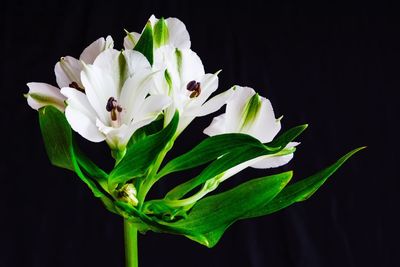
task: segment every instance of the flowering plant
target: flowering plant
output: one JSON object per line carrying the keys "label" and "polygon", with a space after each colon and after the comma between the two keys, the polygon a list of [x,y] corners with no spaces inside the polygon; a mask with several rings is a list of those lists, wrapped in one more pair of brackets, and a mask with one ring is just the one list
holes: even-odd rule
{"label": "flowering plant", "polygon": [[[190,49],[191,45],[189,35],[184,24],[176,18],[158,19],[152,16],[141,33],[126,32],[123,51],[116,50],[111,36],[96,40],[83,51],[78,60],[70,56],[62,57],[55,67],[56,80],[59,88],[43,83],[28,83],[29,91],[26,96],[29,106],[39,111],[39,121],[47,153],[53,165],[74,171],[108,210],[124,218],[127,266],[137,266],[137,232],[151,231],[183,235],[208,247],[213,247],[219,240],[226,229],[236,221],[270,214],[293,204],[307,199],[350,157],[362,148],[353,150],[325,169],[305,179],[288,184],[294,174],[290,171],[249,180],[225,192],[209,195],[222,183],[247,167],[266,169],[282,166],[291,160],[298,145],[294,140],[308,127],[301,124],[278,135],[281,128],[281,118],[276,118],[270,101],[249,87],[235,86],[221,93],[211,97],[218,87],[218,73],[206,73],[198,55]],[[225,113],[214,118],[204,133],[209,136],[189,151],[167,162],[163,160],[186,127],[197,117],[208,115],[221,109],[225,105]],[[74,140],[74,131],[91,142],[106,141],[115,160],[115,167],[109,173],[103,170],[82,153]],[[147,195],[155,183],[168,175],[201,166],[205,166],[198,175],[176,186],[161,199],[148,199]]]}

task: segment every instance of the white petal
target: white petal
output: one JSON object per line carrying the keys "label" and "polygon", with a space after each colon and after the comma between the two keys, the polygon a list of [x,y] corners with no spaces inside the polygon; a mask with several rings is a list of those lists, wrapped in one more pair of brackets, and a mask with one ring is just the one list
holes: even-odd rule
{"label": "white petal", "polygon": [[170,93],[170,88],[168,83],[165,77],[165,70],[160,70],[153,74],[153,84],[150,88],[150,92],[148,92],[152,95],[163,95],[168,96]]}
{"label": "white petal", "polygon": [[232,95],[234,90],[230,89],[213,97],[203,104],[196,115],[197,116],[204,116],[217,111],[218,110],[225,104],[226,104],[228,100]]}
{"label": "white petal", "polygon": [[152,81],[152,77],[153,73],[151,71],[144,69],[131,77],[127,79],[121,91],[119,102],[123,110],[123,122],[126,124],[130,124],[135,115],[137,111],[141,106],[151,87],[154,83]]}
{"label": "white petal", "polygon": [[226,122],[226,116],[227,115],[224,114],[214,117],[211,123],[208,127],[204,129],[203,133],[209,136],[212,136],[226,133],[226,128],[225,130]]}
{"label": "white petal", "polygon": [[[284,155],[269,155],[263,156],[256,158],[259,159],[255,163],[251,165],[251,167],[256,168],[262,169],[279,167],[286,164],[293,158],[294,154],[294,152],[292,152],[292,153]],[[297,146],[301,143],[295,142],[289,142],[286,146],[284,150],[286,150]]]}
{"label": "white petal", "polygon": [[214,112],[218,110],[225,104],[232,94],[234,90],[229,90],[222,93],[212,98],[206,102],[210,95],[217,90],[218,86],[218,78],[217,74],[206,74],[199,80],[200,84],[201,92],[199,96],[195,98],[190,98],[191,92],[185,88],[187,97],[187,105],[185,108],[185,115],[189,116],[189,115],[197,117],[207,115]]}
{"label": "white petal", "polygon": [[136,32],[129,32],[125,38],[124,39],[124,44],[123,42],[124,47],[126,50],[130,50],[134,48],[140,38],[141,34]]}
{"label": "white petal", "polygon": [[56,80],[58,85],[61,89],[63,87],[67,87],[73,82],[77,82],[78,86],[83,87],[82,82],[81,84],[80,74],[82,70],[82,63],[78,60],[72,57],[68,56],[64,57],[62,57],[59,62],[55,65],[54,71],[56,76]]}
{"label": "white petal", "polygon": [[161,95],[151,95],[153,96],[148,96],[144,101],[140,109],[134,116],[134,120],[137,121],[150,119],[154,119],[171,103],[171,99],[167,96]]}
{"label": "white petal", "polygon": [[148,20],[151,24],[152,27],[154,27],[156,23],[157,23],[159,19],[154,16],[156,15],[152,14]]}
{"label": "white petal", "polygon": [[65,87],[61,89],[61,93],[67,98],[66,103],[67,101],[68,106],[72,107],[77,110],[79,111],[94,122],[96,121],[96,117],[97,115],[95,111],[90,104],[88,100],[86,95],[82,92],[75,89],[73,88]]}
{"label": "white petal", "polygon": [[266,143],[272,141],[273,139],[280,130],[281,126],[280,120],[276,120],[272,106],[269,100],[261,96],[261,107],[258,115],[255,120],[244,132],[253,136],[260,140],[262,143]]}
{"label": "white petal", "polygon": [[270,155],[258,157],[258,161],[251,165],[251,167],[260,169],[273,168],[279,167],[288,163],[293,157],[293,153],[290,154],[281,156],[273,156],[271,157]]}
{"label": "white petal", "polygon": [[91,106],[85,94],[75,89],[66,87],[61,89],[62,94],[68,97],[67,102],[68,105],[65,112],[68,121],[74,131],[78,132],[81,136],[93,142],[100,142],[105,140],[105,136],[101,133],[96,125],[96,112]]}
{"label": "white petal", "polygon": [[100,53],[106,49],[114,47],[113,46],[113,40],[111,36],[107,36],[106,40],[102,37],[98,39],[92,43],[87,47],[84,50],[80,56],[80,60],[86,63],[87,64],[92,64]]}
{"label": "white petal", "polygon": [[254,165],[258,160],[259,162],[259,158],[254,158],[256,159],[252,159],[239,164],[234,167],[229,169],[224,173],[222,177],[219,178],[220,183],[221,182],[229,178],[234,175],[250,166]]}
{"label": "white petal", "polygon": [[149,62],[145,56],[141,53],[133,50],[128,50],[123,52],[124,55],[128,66],[129,72],[130,75],[134,75],[137,72],[143,70],[141,69],[146,69],[150,70],[151,66]]}
{"label": "white petal", "polygon": [[185,87],[187,83],[193,80],[197,80],[201,79],[201,77],[205,75],[204,67],[201,60],[197,54],[191,50],[189,49],[186,49],[182,50],[178,50],[181,51],[177,53],[178,67],[180,69],[178,69],[182,83]]}
{"label": "white petal", "polygon": [[63,112],[65,107],[65,103],[64,102],[66,98],[61,94],[59,89],[51,85],[44,83],[31,82],[27,84],[29,91],[27,95],[27,99],[28,105],[32,108],[36,110],[44,106],[51,105]]}
{"label": "white petal", "polygon": [[189,49],[191,45],[190,38],[189,34],[184,23],[183,22],[176,18],[168,18],[167,17],[166,22],[168,26],[169,36],[169,42],[175,47],[179,49]]}
{"label": "white petal", "polygon": [[[157,49],[156,49],[154,53],[154,57],[153,70],[161,72],[153,77],[155,83],[154,87],[150,89],[151,94],[162,94],[170,96],[173,98],[173,102],[180,111],[188,97],[184,95],[186,91],[182,95],[181,84],[181,78],[178,69],[179,64],[178,63],[177,53],[175,48],[169,45],[165,45]],[[168,73],[169,81],[166,81],[166,73]]]}
{"label": "white petal", "polygon": [[67,119],[73,130],[77,132],[83,137],[93,142],[100,142],[105,140],[105,136],[100,133],[95,123],[96,119],[94,110],[91,107],[86,97],[83,93],[72,88],[65,87],[61,89],[63,94],[68,97],[67,102],[68,104],[66,108],[65,113]]}
{"label": "white petal", "polygon": [[113,149],[118,149],[123,150],[129,140],[130,139],[126,136],[129,135],[129,128],[128,126],[124,124],[117,128],[111,127],[105,125],[99,120],[96,121],[96,126],[98,127],[99,131],[103,133],[106,137],[106,141],[110,148]]}
{"label": "white petal", "polygon": [[235,86],[233,89],[234,93],[227,103],[226,110],[226,117],[227,115],[226,124],[227,122],[226,128],[227,132],[231,133],[236,132],[240,132],[241,125],[242,121],[242,115],[247,102],[256,92],[251,88],[247,87]]}
{"label": "white petal", "polygon": [[[114,83],[113,87],[118,89],[117,92],[119,92],[120,88],[121,86],[122,88],[122,83],[121,78],[125,77],[121,77],[121,73],[119,61],[119,57],[120,53],[118,50],[112,49],[107,49],[100,53],[95,60],[93,64],[95,66],[101,69],[104,73],[108,73],[112,78]],[[126,75],[122,74],[122,76],[126,76],[127,75],[127,71],[125,69],[126,73]],[[117,95],[112,96],[117,98],[119,94],[115,94]]]}
{"label": "white petal", "polygon": [[[206,74],[201,77],[197,80],[200,84],[201,92],[199,96],[195,98],[192,98],[192,100],[193,104],[202,105],[211,95],[213,93],[217,90],[219,81],[218,74],[218,73],[214,74]],[[185,85],[184,91],[185,89],[186,94],[190,96],[191,92],[187,90]]]}
{"label": "white petal", "polygon": [[106,109],[106,105],[109,98],[117,96],[117,88],[115,88],[115,83],[110,74],[105,72],[97,66],[91,65],[85,65],[83,70],[81,74],[81,79],[85,89],[86,94],[89,102],[96,112],[99,119],[108,124],[110,121],[110,117]]}
{"label": "white petal", "polygon": [[289,144],[284,148],[290,148],[295,147],[301,144],[299,143],[301,142],[289,142]]}

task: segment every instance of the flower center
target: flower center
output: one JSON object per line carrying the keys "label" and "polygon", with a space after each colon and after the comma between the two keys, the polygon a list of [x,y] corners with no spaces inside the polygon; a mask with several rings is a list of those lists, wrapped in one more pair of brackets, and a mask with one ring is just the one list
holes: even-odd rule
{"label": "flower center", "polygon": [[201,92],[200,82],[196,82],[195,80],[188,82],[186,89],[187,88],[188,91],[193,92],[190,94],[190,98],[195,98],[199,96]]}
{"label": "flower center", "polygon": [[119,127],[120,123],[120,113],[122,112],[122,108],[120,105],[119,106],[117,101],[114,97],[110,97],[107,102],[106,107],[106,109],[109,113],[110,111],[111,119],[111,123],[113,127]]}

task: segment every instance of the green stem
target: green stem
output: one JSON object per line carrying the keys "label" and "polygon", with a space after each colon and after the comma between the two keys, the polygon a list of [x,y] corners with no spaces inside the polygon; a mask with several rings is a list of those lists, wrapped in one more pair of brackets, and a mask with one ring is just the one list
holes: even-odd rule
{"label": "green stem", "polygon": [[138,257],[137,236],[137,228],[131,223],[126,219],[124,219],[124,231],[125,247],[125,251],[126,267],[138,267]]}
{"label": "green stem", "polygon": [[139,191],[137,196],[139,203],[138,208],[141,209],[143,205],[146,195],[157,180],[153,178],[155,178],[164,159],[166,155],[172,147],[175,140],[176,140],[177,136],[174,136],[167,145],[157,158],[155,163],[151,171],[143,181],[139,188]]}

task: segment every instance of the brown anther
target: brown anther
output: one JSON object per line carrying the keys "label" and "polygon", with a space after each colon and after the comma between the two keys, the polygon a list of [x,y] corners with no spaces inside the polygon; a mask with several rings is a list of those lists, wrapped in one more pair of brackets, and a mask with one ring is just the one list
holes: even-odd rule
{"label": "brown anther", "polygon": [[190,98],[194,98],[199,96],[201,92],[200,82],[196,82],[195,80],[188,82],[186,89],[187,87],[187,90],[193,92],[190,94]]}
{"label": "brown anther", "polygon": [[118,119],[118,113],[122,112],[122,107],[117,104],[117,100],[113,97],[110,97],[107,102],[106,106],[106,110],[111,113],[111,120],[113,121],[117,121]]}
{"label": "brown anther", "polygon": [[69,84],[69,87],[79,90],[84,91],[84,89],[79,86],[77,82],[73,81],[73,82]]}
{"label": "brown anther", "polygon": [[200,90],[198,91],[194,91],[190,94],[190,98],[195,98],[199,96],[200,94]]}
{"label": "brown anther", "polygon": [[107,102],[106,106],[106,110],[109,112],[110,112],[114,109],[116,105],[116,101],[114,97],[110,97]]}

